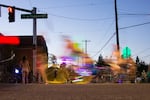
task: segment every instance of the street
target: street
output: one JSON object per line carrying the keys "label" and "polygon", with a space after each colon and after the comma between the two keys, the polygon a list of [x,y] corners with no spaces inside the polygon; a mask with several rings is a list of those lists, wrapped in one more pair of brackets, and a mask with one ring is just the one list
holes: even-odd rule
{"label": "street", "polygon": [[150,100],[150,84],[132,84],[128,83],[120,84],[113,84],[109,83],[99,84],[47,84],[49,85],[41,84],[35,84],[30,83],[32,84],[0,84],[0,100]]}

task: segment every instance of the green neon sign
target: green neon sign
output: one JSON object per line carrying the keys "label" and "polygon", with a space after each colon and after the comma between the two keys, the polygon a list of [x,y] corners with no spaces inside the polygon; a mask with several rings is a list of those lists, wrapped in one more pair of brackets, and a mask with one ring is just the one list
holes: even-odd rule
{"label": "green neon sign", "polygon": [[131,49],[129,47],[125,47],[122,52],[123,59],[124,57],[125,59],[131,57]]}

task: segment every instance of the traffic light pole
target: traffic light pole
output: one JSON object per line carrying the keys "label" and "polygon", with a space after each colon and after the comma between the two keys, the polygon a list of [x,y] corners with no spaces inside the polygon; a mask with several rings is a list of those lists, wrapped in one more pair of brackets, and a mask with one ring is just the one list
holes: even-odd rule
{"label": "traffic light pole", "polygon": [[[37,18],[33,18],[33,75],[35,75],[36,62],[36,58],[37,46]],[[35,7],[34,6],[33,10],[30,10],[16,7],[13,6],[15,10],[17,10],[31,13],[32,14],[36,14],[36,12],[37,12]],[[0,3],[0,7],[6,7],[4,8],[12,7],[12,6],[1,4]]]}
{"label": "traffic light pole", "polygon": [[[33,10],[23,9],[23,8],[15,7],[15,10],[20,10],[21,11],[32,13]],[[1,7],[5,7],[5,8],[12,7],[12,6],[9,5],[0,4]],[[14,7],[14,6],[13,6]]]}
{"label": "traffic light pole", "polygon": [[[37,47],[37,18],[33,18],[33,47],[34,45],[33,52],[33,74],[35,77],[36,71],[36,61]],[[32,14],[36,14],[36,9],[34,6]]]}

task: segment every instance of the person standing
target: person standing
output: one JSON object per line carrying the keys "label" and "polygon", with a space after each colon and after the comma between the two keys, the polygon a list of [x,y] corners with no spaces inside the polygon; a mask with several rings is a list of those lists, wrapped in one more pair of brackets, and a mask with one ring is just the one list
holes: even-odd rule
{"label": "person standing", "polygon": [[47,56],[45,53],[39,53],[38,55],[37,53],[37,58],[36,67],[37,71],[36,69],[37,73],[36,71],[37,75],[38,83],[43,83],[47,84],[48,83],[47,80],[46,70],[48,67],[47,59],[48,61]]}
{"label": "person standing", "polygon": [[29,62],[26,56],[23,56],[20,62],[20,64],[22,68],[22,83],[24,84],[30,82],[28,80],[29,76],[30,68]]}

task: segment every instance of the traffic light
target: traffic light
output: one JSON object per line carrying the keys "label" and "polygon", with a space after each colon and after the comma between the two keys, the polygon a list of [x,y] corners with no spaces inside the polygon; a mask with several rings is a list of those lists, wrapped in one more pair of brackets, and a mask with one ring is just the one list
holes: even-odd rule
{"label": "traffic light", "polygon": [[14,22],[15,20],[15,8],[13,7],[8,7],[8,12],[9,18],[8,16],[9,22]]}

